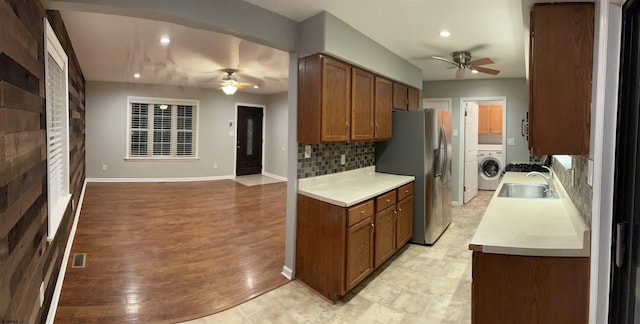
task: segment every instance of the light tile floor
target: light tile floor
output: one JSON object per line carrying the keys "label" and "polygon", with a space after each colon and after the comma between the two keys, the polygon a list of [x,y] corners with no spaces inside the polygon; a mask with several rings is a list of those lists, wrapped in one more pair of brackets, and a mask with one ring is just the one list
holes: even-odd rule
{"label": "light tile floor", "polygon": [[267,176],[260,174],[253,174],[255,175],[238,176],[233,179],[233,180],[246,186],[252,186],[261,185],[279,182],[282,182],[282,180],[277,179]]}
{"label": "light tile floor", "polygon": [[434,246],[407,245],[335,305],[331,305],[315,295],[296,281],[287,284],[231,309],[203,318],[188,322],[192,324],[219,323],[431,323],[471,323],[471,252],[467,248],[494,191],[480,191],[477,197],[462,207],[453,207],[453,222]]}

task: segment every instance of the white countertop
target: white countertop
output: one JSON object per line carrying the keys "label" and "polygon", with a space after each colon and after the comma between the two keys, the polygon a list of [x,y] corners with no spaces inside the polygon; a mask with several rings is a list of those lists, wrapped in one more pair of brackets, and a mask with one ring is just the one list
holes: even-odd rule
{"label": "white countertop", "polygon": [[503,183],[546,183],[544,179],[538,176],[526,177],[527,173],[507,172],[501,182],[488,206],[480,223],[470,243],[470,249],[487,253],[532,256],[580,257],[590,256],[590,231],[580,216],[579,212],[556,177],[554,182],[556,191],[561,199],[534,199],[497,197]]}
{"label": "white countertop", "polygon": [[375,166],[363,168],[334,174],[302,179],[298,180],[298,193],[312,198],[343,207],[349,207],[372,198],[406,184],[416,180],[413,176],[398,175],[375,172]]}

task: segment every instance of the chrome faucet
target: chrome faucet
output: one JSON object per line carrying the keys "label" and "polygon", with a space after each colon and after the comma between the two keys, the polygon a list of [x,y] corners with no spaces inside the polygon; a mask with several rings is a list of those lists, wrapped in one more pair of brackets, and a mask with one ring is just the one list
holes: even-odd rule
{"label": "chrome faucet", "polygon": [[546,166],[541,166],[549,172],[548,176],[542,173],[535,171],[529,172],[527,175],[528,177],[533,176],[539,176],[543,177],[546,181],[548,186],[548,189],[544,191],[549,193],[552,194],[555,192],[554,184],[554,173],[552,169]]}

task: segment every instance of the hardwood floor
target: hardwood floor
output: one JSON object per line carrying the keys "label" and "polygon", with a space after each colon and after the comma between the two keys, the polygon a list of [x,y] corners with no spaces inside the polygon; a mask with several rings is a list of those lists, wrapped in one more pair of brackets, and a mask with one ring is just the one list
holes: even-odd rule
{"label": "hardwood floor", "polygon": [[76,234],[71,253],[87,253],[86,268],[80,269],[68,267],[56,316],[56,323],[91,323],[172,322],[196,318],[227,309],[284,284],[289,281],[281,275],[284,259],[286,183],[278,183],[248,187],[230,180],[178,183],[88,183]]}

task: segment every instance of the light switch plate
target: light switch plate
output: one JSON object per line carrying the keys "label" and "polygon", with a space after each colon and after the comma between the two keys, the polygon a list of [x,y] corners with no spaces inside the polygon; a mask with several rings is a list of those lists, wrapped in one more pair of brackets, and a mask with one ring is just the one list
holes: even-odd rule
{"label": "light switch plate", "polygon": [[458,135],[458,129],[453,129],[453,133],[452,136],[457,137]]}
{"label": "light switch plate", "polygon": [[507,141],[507,145],[512,146],[516,145],[515,144],[515,142],[514,138],[508,138]]}
{"label": "light switch plate", "polygon": [[346,163],[346,154],[341,154],[341,165],[345,165]]}
{"label": "light switch plate", "polygon": [[311,145],[305,145],[304,154],[304,158],[311,158]]}
{"label": "light switch plate", "polygon": [[588,162],[588,177],[587,181],[589,186],[593,186],[593,174],[594,170],[593,160],[589,159]]}

